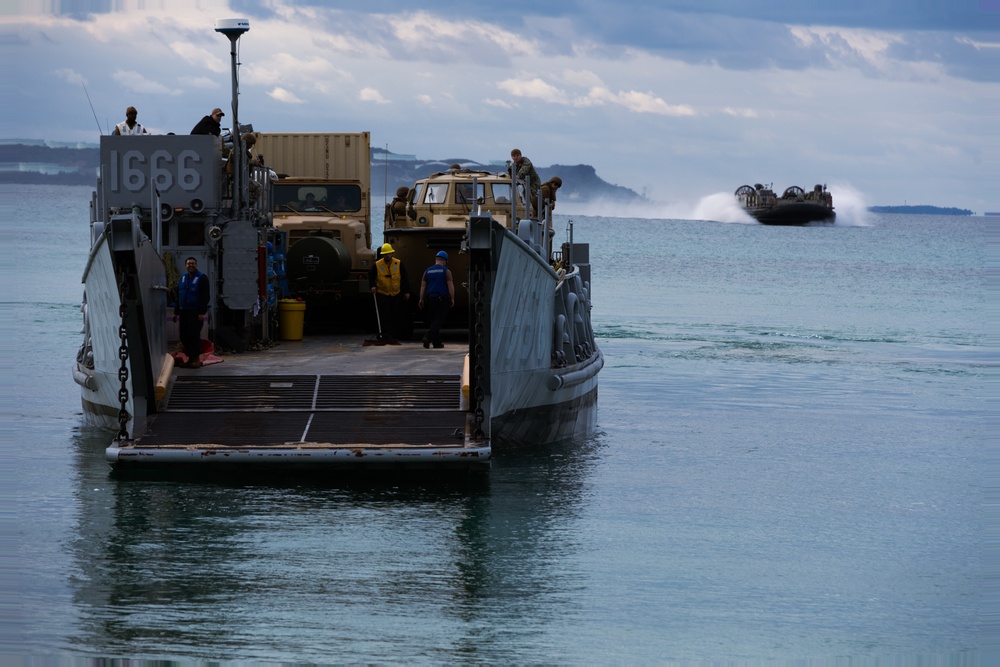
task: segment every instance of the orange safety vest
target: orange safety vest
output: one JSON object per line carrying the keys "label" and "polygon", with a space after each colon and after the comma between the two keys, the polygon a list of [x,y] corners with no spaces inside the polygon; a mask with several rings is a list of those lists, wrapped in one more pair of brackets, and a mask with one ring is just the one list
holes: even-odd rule
{"label": "orange safety vest", "polygon": [[377,277],[376,289],[377,293],[390,296],[395,296],[399,294],[401,285],[400,261],[394,258],[389,258],[389,264],[386,263],[387,258],[384,257],[376,263]]}

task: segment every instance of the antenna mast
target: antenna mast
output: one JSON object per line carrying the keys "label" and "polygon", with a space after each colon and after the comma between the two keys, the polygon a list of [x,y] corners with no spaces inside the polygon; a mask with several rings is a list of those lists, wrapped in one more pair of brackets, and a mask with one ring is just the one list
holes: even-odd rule
{"label": "antenna mast", "polygon": [[100,123],[96,115],[96,112],[91,101],[90,97],[85,84],[82,84],[87,98],[99,130],[99,133],[103,136],[104,132],[100,125]]}
{"label": "antenna mast", "polygon": [[235,217],[239,217],[243,202],[247,198],[244,196],[243,169],[244,153],[239,129],[238,108],[237,43],[242,35],[249,30],[249,20],[245,18],[234,18],[230,19],[216,19],[215,24],[215,31],[227,36],[231,43],[232,92],[233,136],[233,155],[229,158],[233,161],[233,213]]}

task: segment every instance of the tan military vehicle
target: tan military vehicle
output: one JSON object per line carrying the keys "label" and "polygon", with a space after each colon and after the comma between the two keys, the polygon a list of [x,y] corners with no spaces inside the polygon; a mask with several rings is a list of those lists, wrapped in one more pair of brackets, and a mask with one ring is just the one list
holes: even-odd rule
{"label": "tan military vehicle", "polygon": [[[466,169],[456,164],[445,171],[437,172],[416,181],[412,188],[399,188],[394,199],[385,209],[384,237],[407,268],[414,294],[418,293],[422,271],[434,263],[436,252],[443,250],[449,254],[448,265],[453,274],[456,289],[455,306],[449,314],[448,326],[464,328],[468,320],[468,259],[463,247],[469,216],[474,213],[489,213],[494,221],[511,229],[512,220],[526,218],[524,184],[518,184],[519,196],[515,197],[510,176],[506,171],[491,172],[480,169]],[[535,239],[546,239],[543,256],[551,257],[551,230],[546,234],[536,235]],[[411,314],[419,322],[422,314],[415,311]],[[512,215],[516,204],[517,216]]]}
{"label": "tan military vehicle", "polygon": [[358,309],[369,315],[372,308],[367,274],[376,259],[372,248],[370,209],[370,133],[355,133],[261,133],[257,135],[256,153],[279,177],[274,183],[271,197],[274,226],[287,234],[286,265],[288,283],[292,297],[301,297],[307,301],[307,317],[312,323],[322,320],[337,321],[342,324],[350,320]]}

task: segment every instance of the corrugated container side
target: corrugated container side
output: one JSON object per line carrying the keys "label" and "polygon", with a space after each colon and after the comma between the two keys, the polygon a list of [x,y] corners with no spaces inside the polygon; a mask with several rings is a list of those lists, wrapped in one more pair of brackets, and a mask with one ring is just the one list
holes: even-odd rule
{"label": "corrugated container side", "polygon": [[257,135],[256,153],[262,155],[266,164],[280,174],[296,177],[321,178],[331,180],[349,179],[361,181],[367,190],[370,186],[370,132],[353,133],[261,133]]}

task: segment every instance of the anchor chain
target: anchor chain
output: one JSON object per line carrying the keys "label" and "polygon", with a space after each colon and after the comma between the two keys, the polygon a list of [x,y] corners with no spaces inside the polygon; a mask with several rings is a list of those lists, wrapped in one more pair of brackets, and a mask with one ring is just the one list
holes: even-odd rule
{"label": "anchor chain", "polygon": [[128,308],[126,298],[128,287],[127,273],[123,271],[121,275],[121,281],[119,286],[120,300],[119,314],[121,319],[119,330],[120,344],[118,354],[120,361],[119,375],[120,385],[119,395],[120,409],[118,414],[119,428],[116,439],[121,442],[129,439],[127,425],[130,418],[126,408],[129,398],[128,384],[129,372],[127,363],[129,355],[128,348],[126,319],[128,315]]}
{"label": "anchor chain", "polygon": [[473,406],[473,418],[475,423],[474,436],[479,437],[484,437],[483,424],[485,420],[485,413],[483,406],[485,395],[486,369],[484,363],[484,359],[487,352],[486,317],[486,297],[485,293],[486,275],[481,267],[482,259],[474,256],[470,261],[470,276],[472,289],[473,347],[472,366],[470,370],[474,379]]}

